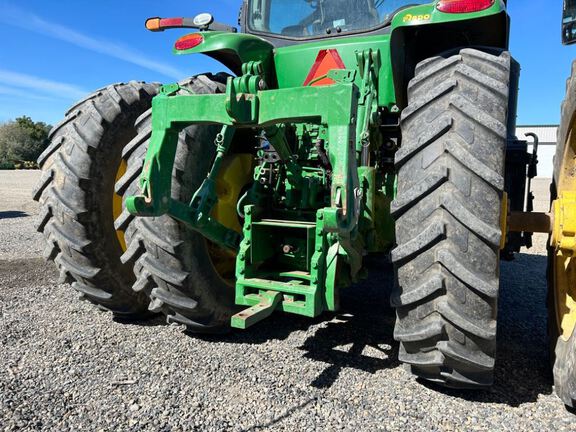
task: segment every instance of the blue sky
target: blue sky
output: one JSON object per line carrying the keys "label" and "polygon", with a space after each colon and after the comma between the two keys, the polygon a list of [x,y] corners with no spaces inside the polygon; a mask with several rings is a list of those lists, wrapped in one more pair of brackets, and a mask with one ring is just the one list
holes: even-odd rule
{"label": "blue sky", "polygon": [[[30,115],[34,120],[55,123],[62,117],[67,107],[90,91],[114,82],[136,80],[167,82],[205,71],[220,71],[223,67],[202,55],[178,57],[171,56],[171,47],[182,31],[169,31],[157,34],[147,32],[144,28],[145,19],[154,16],[193,16],[198,13],[208,11],[213,13],[219,21],[236,24],[241,0],[183,1],[165,0],[161,2],[150,0],[100,0],[96,1],[68,0],[0,0],[0,122],[23,115]],[[550,124],[559,122],[559,106],[563,97],[572,59],[576,57],[576,47],[563,47],[560,41],[560,28],[562,0],[509,0],[509,11],[512,17],[511,51],[522,66],[518,124]]]}

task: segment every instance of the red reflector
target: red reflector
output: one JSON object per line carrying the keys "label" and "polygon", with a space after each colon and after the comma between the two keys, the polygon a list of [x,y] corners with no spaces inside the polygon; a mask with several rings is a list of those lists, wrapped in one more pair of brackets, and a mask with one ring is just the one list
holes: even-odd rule
{"label": "red reflector", "polygon": [[335,83],[332,79],[325,77],[331,69],[346,69],[345,65],[336,49],[328,49],[326,50],[321,50],[318,55],[316,60],[312,68],[303,85],[319,86],[330,85]]}
{"label": "red reflector", "polygon": [[187,35],[179,39],[175,44],[175,50],[187,50],[195,47],[199,45],[203,42],[203,36],[197,32],[193,34]]}
{"label": "red reflector", "polygon": [[166,18],[160,20],[160,27],[163,28],[178,27],[182,27],[183,25],[183,18]]}
{"label": "red reflector", "polygon": [[495,0],[440,0],[437,6],[438,10],[442,12],[449,13],[468,13],[481,11],[487,9],[493,5]]}

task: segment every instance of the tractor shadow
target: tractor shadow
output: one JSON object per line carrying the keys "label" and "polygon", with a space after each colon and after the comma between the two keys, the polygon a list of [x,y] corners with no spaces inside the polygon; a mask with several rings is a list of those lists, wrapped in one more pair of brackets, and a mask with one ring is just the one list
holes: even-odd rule
{"label": "tractor shadow", "polygon": [[167,325],[166,318],[163,314],[152,314],[150,315],[141,317],[136,319],[132,318],[124,318],[117,316],[113,316],[112,319],[115,322],[121,324],[125,326],[144,327],[163,327]]}
{"label": "tractor shadow", "polygon": [[310,384],[314,388],[323,389],[330,388],[338,378],[341,371],[347,368],[357,369],[373,374],[380,370],[398,367],[398,345],[393,339],[395,312],[389,305],[389,292],[393,285],[393,270],[390,264],[383,258],[374,265],[375,269],[368,279],[345,290],[341,294],[342,310],[338,313],[325,313],[314,319],[276,312],[264,321],[245,331],[234,331],[228,334],[217,336],[191,336],[207,341],[214,341],[235,344],[261,344],[274,340],[284,340],[297,331],[306,331],[316,326],[315,330],[298,349],[304,351],[304,357],[328,365]]}
{"label": "tractor shadow", "polygon": [[[338,316],[335,321],[329,322],[326,327],[320,329],[299,348],[305,352],[304,357],[328,365],[309,385],[318,389],[328,389],[335,383],[343,370],[350,368],[373,374],[381,370],[399,367],[397,344],[393,341],[392,332],[370,328],[374,323],[363,323],[354,315],[347,314]],[[377,355],[365,354],[368,348]]]}
{"label": "tractor shadow", "polygon": [[[277,312],[265,321],[246,331],[237,331],[226,335],[206,337],[202,339],[234,344],[261,344],[273,340],[285,340],[295,331],[306,331],[313,327],[318,327],[298,349],[304,352],[304,357],[328,365],[309,385],[320,390],[330,388],[344,369],[352,368],[373,374],[381,370],[399,367],[398,354],[398,344],[393,338],[395,312],[389,305],[389,297],[394,285],[393,267],[383,259],[373,265],[368,279],[342,292],[342,311],[338,314],[324,314],[316,319],[311,319]],[[515,407],[524,403],[537,401],[539,395],[548,395],[552,393],[552,382],[548,352],[546,296],[546,256],[538,255],[518,254],[515,261],[501,263],[501,291],[499,307],[498,348],[494,387],[485,391],[469,391],[448,389],[423,381],[421,385],[450,396],[479,403],[495,403]]]}
{"label": "tractor shadow", "polygon": [[22,218],[30,216],[31,215],[27,213],[22,211],[0,211],[0,220],[5,219],[13,219]]}
{"label": "tractor shadow", "polygon": [[381,370],[399,367],[398,354],[398,345],[393,338],[395,312],[389,305],[389,297],[393,284],[393,268],[383,260],[368,279],[342,292],[342,311],[305,341],[301,348],[305,353],[303,357],[329,365],[310,383],[313,388],[324,389],[330,388],[336,381],[342,370],[350,368],[373,374]]}
{"label": "tractor shadow", "polygon": [[524,403],[537,401],[539,395],[550,395],[554,389],[549,356],[549,345],[547,333],[546,276],[547,256],[541,255],[517,254],[515,261],[501,263],[501,287],[499,304],[498,335],[498,348],[494,384],[491,389],[484,391],[472,391],[445,389],[424,381],[420,382],[425,386],[448,395],[479,403],[496,403],[516,407]]}

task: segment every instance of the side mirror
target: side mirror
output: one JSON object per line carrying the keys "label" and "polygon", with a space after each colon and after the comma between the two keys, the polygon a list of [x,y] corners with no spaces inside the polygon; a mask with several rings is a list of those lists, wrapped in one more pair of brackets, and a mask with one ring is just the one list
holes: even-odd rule
{"label": "side mirror", "polygon": [[563,16],[562,25],[562,43],[566,45],[572,44],[576,43],[576,0],[564,0]]}

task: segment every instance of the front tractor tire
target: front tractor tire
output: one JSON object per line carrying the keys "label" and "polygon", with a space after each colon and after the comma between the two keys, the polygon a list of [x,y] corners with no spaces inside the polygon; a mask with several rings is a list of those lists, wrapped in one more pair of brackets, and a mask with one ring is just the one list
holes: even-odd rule
{"label": "front tractor tire", "polygon": [[33,198],[40,203],[40,213],[38,229],[46,239],[45,258],[55,262],[60,272],[60,282],[70,282],[81,297],[122,319],[134,319],[148,316],[148,301],[145,295],[134,293],[132,287],[134,280],[131,263],[122,264],[120,258],[123,253],[123,234],[114,229],[115,212],[121,211],[121,199],[114,194],[114,183],[123,170],[121,154],[123,149],[136,134],[134,125],[137,118],[150,108],[152,99],[158,91],[158,85],[135,82],[124,84],[115,84],[99,90],[77,104],[68,111],[64,120],[51,131],[49,137],[50,145],[37,161],[42,169],[42,176],[33,193]]}
{"label": "front tractor tire", "polygon": [[419,377],[451,388],[483,388],[492,384],[496,352],[497,306],[499,287],[499,266],[501,205],[503,194],[511,56],[506,51],[496,55],[473,49],[463,49],[458,54],[434,57],[420,63],[408,89],[409,105],[401,115],[402,145],[396,156],[398,171],[398,195],[391,208],[396,221],[397,248],[391,254],[397,273],[397,288],[391,299],[398,312],[394,336],[400,343],[399,359],[410,366],[412,372]]}
{"label": "front tractor tire", "polygon": [[[235,256],[222,250],[215,253],[216,247],[208,242],[202,235],[167,215],[153,218],[134,217],[125,210],[116,222],[116,227],[125,231],[128,248],[122,259],[127,262],[134,262],[135,279],[134,292],[145,294],[150,298],[150,309],[155,312],[162,312],[167,318],[167,322],[182,324],[192,333],[220,333],[229,329],[230,317],[235,313],[234,298],[234,276]],[[221,128],[214,125],[195,125],[187,128],[180,134],[172,178],[172,198],[181,202],[190,202],[195,192],[201,185],[212,165],[216,152],[214,141]],[[137,126],[139,134],[125,149],[123,157],[128,167],[125,175],[117,182],[116,191],[125,197],[137,195],[141,192],[139,182],[151,134],[151,111],[139,118]],[[211,94],[224,92],[227,75],[200,75],[180,84],[184,89],[183,94]],[[232,184],[228,189],[235,189]],[[238,197],[233,198],[235,204]]]}

